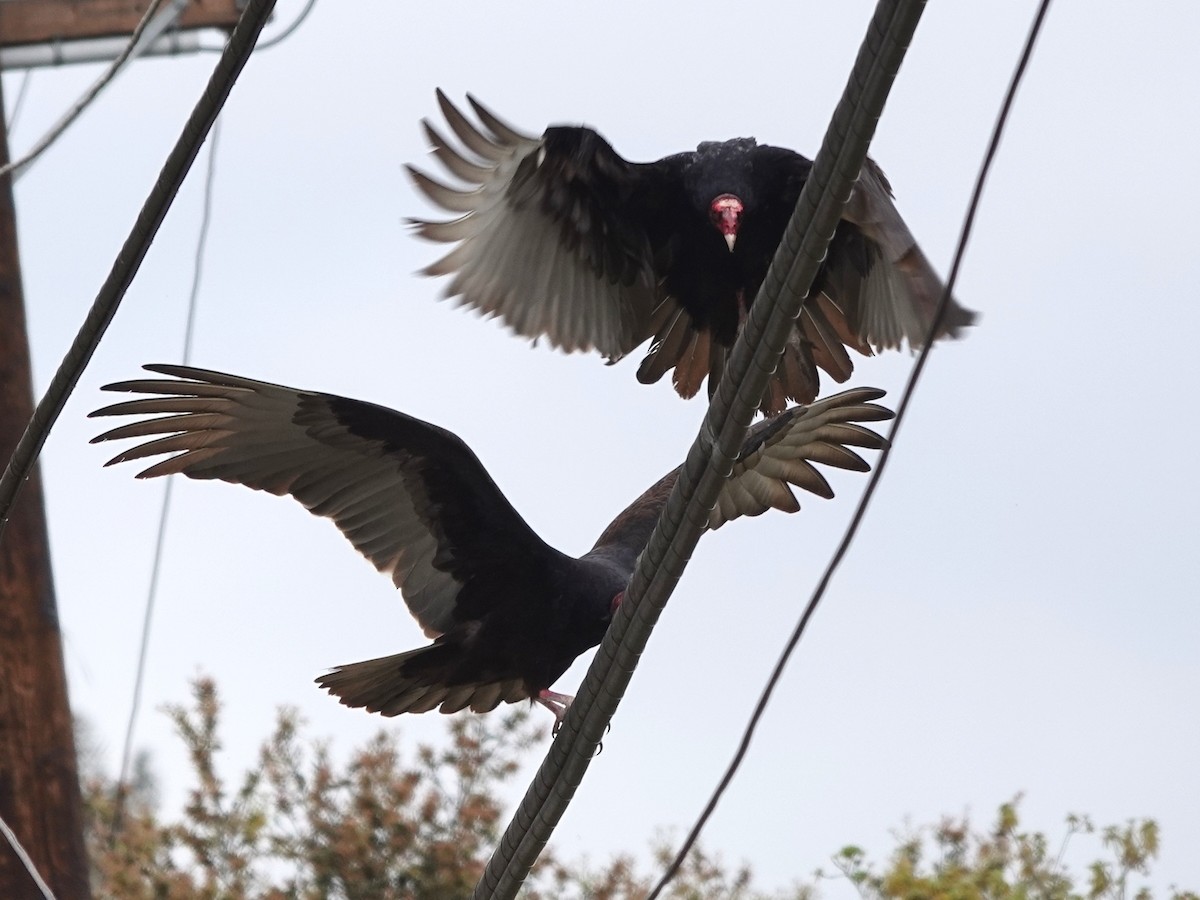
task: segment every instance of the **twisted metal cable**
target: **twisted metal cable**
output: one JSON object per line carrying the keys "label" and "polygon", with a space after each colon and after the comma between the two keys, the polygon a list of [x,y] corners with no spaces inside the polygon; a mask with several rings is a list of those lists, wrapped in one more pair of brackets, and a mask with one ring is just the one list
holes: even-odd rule
{"label": "twisted metal cable", "polygon": [[0,537],[17,494],[30,473],[50,431],[112,319],[224,102],[255,46],[256,41],[274,6],[275,0],[249,0],[203,92],[168,157],[89,312],[32,417],[0,479]]}
{"label": "twisted metal cable", "polygon": [[818,268],[865,157],[874,128],[924,6],[924,0],[880,0],[852,72],[771,267],[735,346],[706,418],[620,606],[554,742],[488,864],[473,896],[477,899],[513,898],[572,798],[625,689],[652,630],[707,522],[707,515],[730,468]]}

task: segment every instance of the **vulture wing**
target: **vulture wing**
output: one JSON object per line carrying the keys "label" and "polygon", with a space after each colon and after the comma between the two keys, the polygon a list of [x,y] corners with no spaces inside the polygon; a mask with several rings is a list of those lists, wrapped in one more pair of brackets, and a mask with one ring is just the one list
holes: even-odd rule
{"label": "vulture wing", "polygon": [[424,269],[424,274],[453,276],[445,292],[486,315],[497,315],[517,333],[528,338],[548,337],[554,346],[569,351],[595,349],[612,360],[626,354],[651,335],[650,319],[659,297],[653,250],[645,225],[646,210],[655,208],[665,190],[670,195],[677,166],[664,163],[636,164],[625,161],[597,132],[585,127],[551,127],[539,139],[516,131],[471,97],[467,97],[481,124],[476,126],[438,90],[437,97],[447,125],[463,146],[457,147],[426,120],[424,125],[435,155],[451,175],[468,185],[466,189],[452,188],[409,166],[409,172],[419,190],[434,204],[460,217],[447,221],[411,220],[418,234],[428,239],[457,245],[446,256]]}
{"label": "vulture wing", "polygon": [[[891,186],[879,166],[868,157],[843,212],[843,222],[855,226],[861,238],[843,228],[830,247],[828,270],[821,289],[844,310],[852,330],[877,350],[898,349],[905,343],[914,350],[924,344],[945,288],[895,206]],[[977,316],[952,298],[937,337],[957,337],[961,328],[975,323]]]}
{"label": "vulture wing", "polygon": [[890,420],[895,415],[891,410],[871,402],[882,397],[885,392],[874,388],[859,388],[842,392],[808,406],[792,407],[773,419],[760,422],[751,428],[741,451],[709,517],[709,528],[714,529],[739,516],[756,516],[773,507],[789,513],[798,511],[800,507],[789,484],[827,499],[833,498],[833,491],[813,462],[853,471],[868,472],[870,465],[850,448],[883,449],[887,443],[884,438],[858,423]]}
{"label": "vulture wing", "polygon": [[520,584],[563,559],[531,530],[500,491],[472,451],[454,433],[374,404],[182,366],[152,365],[145,369],[186,380],[148,379],[109,384],[105,390],[161,395],[119,403],[96,411],[92,416],[170,414],[121,425],[92,440],[156,437],[115,456],[109,464],[172,453],[137,476],[149,478],[178,472],[194,479],[218,479],[297,499],[315,515],[330,518],[361,554],[391,578],[427,635],[432,638],[484,613],[469,584],[507,580],[520,597]]}
{"label": "vulture wing", "polygon": [[[714,530],[740,516],[758,516],[772,507],[791,514],[801,509],[790,485],[829,499],[834,491],[813,464],[817,463],[854,471],[868,472],[871,466],[850,448],[883,449],[887,443],[883,437],[858,423],[884,421],[893,418],[894,412],[871,401],[884,397],[884,391],[870,387],[848,390],[807,406],[792,407],[773,419],[758,422],[749,430],[741,450],[709,516],[707,526]],[[624,550],[634,557],[644,549],[655,523],[672,490],[681,468],[677,468],[663,477],[610,523],[598,540],[591,554],[608,554],[613,550]]]}

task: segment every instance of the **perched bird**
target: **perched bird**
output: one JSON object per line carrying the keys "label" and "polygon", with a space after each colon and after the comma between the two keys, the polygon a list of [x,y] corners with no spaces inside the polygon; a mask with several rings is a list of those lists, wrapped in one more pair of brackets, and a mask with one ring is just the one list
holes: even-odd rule
{"label": "perched bird", "polygon": [[[432,644],[400,654],[338,667],[316,681],[345,704],[390,716],[405,712],[491,710],[501,703],[532,699],[551,709],[559,722],[571,698],[548,690],[579,654],[600,642],[679,471],[670,472],[613,520],[590,551],[577,560],[548,546],[522,520],[466,444],[449,431],[378,405],[184,366],[152,365],[146,369],[175,378],[134,380],[108,385],[104,390],[154,395],[97,409],[93,416],[168,414],[120,425],[92,441],[153,437],[117,455],[110,464],[170,454],[138,475],[143,478],[178,473],[197,479],[218,479],[298,499],[312,514],[330,518],[360,553],[391,578]],[[788,484],[830,498],[833,492],[812,461],[861,472],[870,468],[850,447],[881,448],[885,440],[857,423],[891,419],[892,412],[874,403],[884,392],[861,387],[788,412],[753,428],[708,520],[711,529],[741,515],[757,515],[772,507],[791,513],[800,508]]]}
{"label": "perched bird", "polygon": [[[459,216],[449,221],[410,220],[421,237],[457,245],[423,272],[430,275],[453,275],[445,293],[487,315],[497,315],[520,336],[545,337],[563,351],[597,350],[613,362],[652,338],[637,374],[640,381],[653,384],[672,368],[675,388],[682,397],[694,396],[707,375],[711,396],[731,347],[762,282],[813,163],[800,154],[745,138],[700,144],[698,149],[647,163],[626,162],[598,133],[588,127],[552,126],[539,138],[518,132],[468,95],[480,124],[474,124],[438,90],[437,99],[457,146],[426,120],[423,124],[436,157],[466,189],[451,187],[410,166],[408,170],[419,190],[436,206]],[[867,160],[761,407],[768,416],[781,412],[789,400],[810,403],[819,393],[817,366],[842,383],[854,370],[847,348],[869,356],[874,350],[923,345],[944,288],[893,203],[890,185],[876,163]],[[937,336],[954,336],[976,316],[952,300]]]}

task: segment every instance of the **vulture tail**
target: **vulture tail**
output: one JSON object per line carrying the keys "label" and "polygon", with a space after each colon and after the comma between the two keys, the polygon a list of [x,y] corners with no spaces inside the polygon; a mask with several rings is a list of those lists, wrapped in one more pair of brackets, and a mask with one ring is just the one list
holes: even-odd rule
{"label": "vulture tail", "polygon": [[438,708],[445,714],[469,708],[476,712],[488,712],[503,702],[514,702],[529,698],[530,694],[522,679],[485,680],[481,679],[467,680],[455,679],[455,673],[462,661],[462,649],[452,644],[436,642],[430,646],[385,657],[339,666],[314,681],[349,707],[361,708],[390,717],[406,712],[419,713]]}
{"label": "vulture tail", "polygon": [[687,399],[694,395],[707,372],[707,366],[695,352],[698,334],[688,313],[671,301],[664,301],[653,316],[658,327],[653,334],[652,342],[637,372],[637,379],[644,384],[656,383],[667,372],[679,365],[686,364],[684,371],[678,370],[673,380],[678,393]]}

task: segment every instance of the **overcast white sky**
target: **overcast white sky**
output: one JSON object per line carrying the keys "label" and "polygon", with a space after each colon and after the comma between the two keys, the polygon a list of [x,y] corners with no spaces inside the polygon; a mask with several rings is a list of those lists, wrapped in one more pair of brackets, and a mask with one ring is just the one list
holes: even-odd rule
{"label": "overcast white sky", "polygon": [[[1059,4],[1050,17],[988,190],[957,294],[983,318],[966,340],[938,348],[867,523],[788,672],[743,770],[704,837],[708,847],[750,862],[768,887],[809,873],[847,842],[883,854],[897,825],[970,810],[984,826],[999,803],[1024,790],[1026,824],[1058,835],[1067,812],[1086,811],[1101,823],[1156,816],[1165,836],[1154,884],[1200,889],[1200,624],[1194,344],[1200,325],[1196,239],[1200,8],[1193,3]],[[553,122],[588,122],[629,159],[648,159],[744,134],[814,155],[873,10],[871,2],[477,4],[324,2],[292,39],[249,63],[223,117],[213,224],[193,359],[198,365],[379,402],[452,428],[471,445],[530,524],[560,550],[583,553],[614,514],[684,456],[705,408],[634,380],[639,353],[614,368],[528,345],[437,298],[440,284],[411,275],[438,252],[407,235],[403,217],[428,212],[402,174],[402,163],[426,160],[418,119],[436,114],[433,88],[476,95],[529,132]],[[327,666],[413,648],[424,641],[397,594],[331,528],[288,502],[227,485],[181,482],[176,489],[137,746],[151,749],[171,805],[184,799],[184,754],[159,706],[186,700],[195,673],[214,675],[226,700],[226,772],[249,765],[279,703],[298,705],[317,733],[344,750],[384,725],[413,740],[439,738],[446,720],[435,715],[384,720],[341,707],[311,683]],[[686,829],[727,761],[766,674],[840,534],[865,479],[839,477],[835,502],[807,501],[801,514],[741,521],[703,540],[657,630],[604,747],[555,836],[562,857],[641,848],[659,827]],[[94,723],[115,768],[127,715],[162,483],[135,482],[131,466],[101,470],[113,448],[88,446],[101,383],[137,376],[141,363],[178,361],[200,208],[202,157],[42,457],[73,707]],[[16,187],[37,386],[47,385],[217,57],[138,61]],[[930,3],[871,150],[893,181],[900,207],[937,268],[945,273],[976,169],[1034,4]],[[98,74],[97,66],[36,71],[11,145],[20,154]],[[899,390],[912,359],[901,354],[861,362],[852,383]],[[586,657],[557,686],[573,693]],[[8,73],[3,88],[11,106],[21,76]],[[848,884],[831,882],[825,897],[852,897]],[[302,4],[283,0],[281,23]]]}

